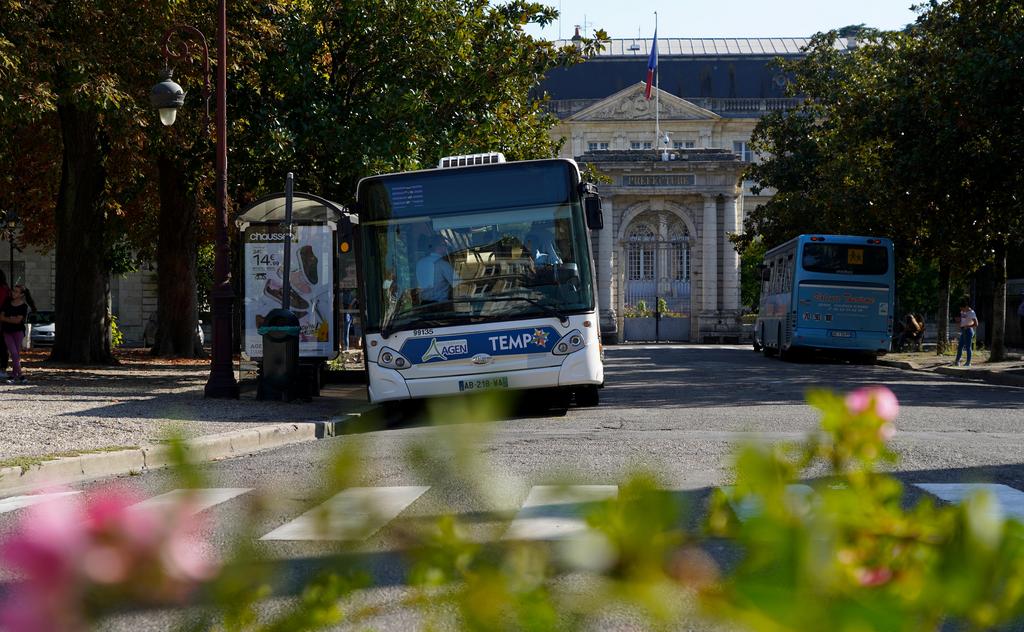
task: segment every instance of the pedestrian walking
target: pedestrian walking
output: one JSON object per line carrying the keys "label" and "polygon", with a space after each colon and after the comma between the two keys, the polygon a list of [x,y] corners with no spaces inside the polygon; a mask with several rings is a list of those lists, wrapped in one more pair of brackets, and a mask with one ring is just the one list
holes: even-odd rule
{"label": "pedestrian walking", "polygon": [[969,305],[968,299],[962,299],[959,318],[960,322],[960,334],[955,362],[955,366],[960,366],[962,354],[966,347],[966,362],[964,366],[971,366],[972,360],[972,349],[974,336],[978,322],[976,313]]}
{"label": "pedestrian walking", "polygon": [[[10,295],[10,288],[8,284],[6,275],[4,271],[0,269],[0,309],[5,304]],[[0,343],[0,379],[6,380],[9,361],[9,355],[5,344]]]}
{"label": "pedestrian walking", "polygon": [[351,334],[353,325],[353,315],[351,311],[354,309],[354,297],[352,289],[343,289],[341,300],[343,313],[343,334],[342,339],[343,347],[343,351],[348,351],[350,347]]}
{"label": "pedestrian walking", "polygon": [[3,335],[5,345],[11,359],[11,370],[7,383],[11,384],[27,382],[21,370],[20,353],[25,333],[25,326],[29,309],[24,286],[19,284],[13,287],[10,294],[0,310],[0,329]]}

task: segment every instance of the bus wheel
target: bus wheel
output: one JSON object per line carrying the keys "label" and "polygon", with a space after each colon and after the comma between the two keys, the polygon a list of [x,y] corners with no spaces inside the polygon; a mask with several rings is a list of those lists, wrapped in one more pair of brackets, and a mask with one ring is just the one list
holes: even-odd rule
{"label": "bus wheel", "polygon": [[784,361],[787,360],[788,352],[784,347],[781,324],[780,324],[778,328],[778,334],[777,338],[778,344],[778,351],[777,351],[779,359]]}
{"label": "bus wheel", "polygon": [[575,401],[577,406],[582,407],[595,407],[599,405],[599,399],[600,399],[598,386],[594,385],[589,385],[585,386],[579,387],[575,390]]}
{"label": "bus wheel", "polygon": [[761,348],[762,352],[765,357],[770,357],[775,355],[776,350],[769,345],[765,337],[764,325],[762,323],[761,332]]}

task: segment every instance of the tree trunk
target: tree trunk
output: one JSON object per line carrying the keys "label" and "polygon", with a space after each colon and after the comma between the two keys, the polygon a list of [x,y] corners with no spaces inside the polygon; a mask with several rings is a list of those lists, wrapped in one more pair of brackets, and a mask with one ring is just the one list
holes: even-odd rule
{"label": "tree trunk", "polygon": [[52,360],[77,364],[103,364],[115,362],[112,354],[109,303],[109,268],[106,262],[107,247],[105,214],[103,200],[106,181],[104,141],[97,113],[80,108],[72,103],[61,101],[57,105],[63,148],[61,179],[55,212],[56,228],[55,318],[57,335],[51,355]]}
{"label": "tree trunk", "polygon": [[158,158],[160,203],[157,254],[158,293],[157,326],[152,354],[157,356],[186,358],[205,357],[197,332],[198,319],[197,306],[197,204],[185,173],[171,157],[161,154]]}
{"label": "tree trunk", "polygon": [[992,324],[990,362],[1004,361],[1006,357],[1005,336],[1005,324],[1007,297],[1007,246],[1005,242],[999,242],[995,248],[995,256],[993,266]]}
{"label": "tree trunk", "polygon": [[937,335],[937,342],[936,351],[939,356],[947,351],[948,346],[949,302],[951,283],[951,273],[948,262],[939,262],[939,278],[938,305],[936,317]]}

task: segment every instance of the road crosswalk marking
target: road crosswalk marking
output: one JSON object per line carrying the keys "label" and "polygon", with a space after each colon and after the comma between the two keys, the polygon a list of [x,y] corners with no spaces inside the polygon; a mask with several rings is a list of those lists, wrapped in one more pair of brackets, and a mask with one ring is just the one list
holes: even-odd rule
{"label": "road crosswalk marking", "polygon": [[1001,484],[933,484],[917,483],[916,486],[945,501],[955,504],[959,503],[974,494],[983,491],[990,491],[998,500],[1003,516],[1019,519],[1024,519],[1024,493],[1014,488]]}
{"label": "road crosswalk marking", "polygon": [[[735,514],[738,520],[745,522],[760,513],[762,509],[759,498],[746,497],[739,503],[730,503]],[[809,507],[814,495],[814,489],[805,484],[791,484],[786,486],[785,494],[787,502],[804,503]],[[732,490],[732,486],[721,488],[729,494]]]}
{"label": "road crosswalk marking", "polygon": [[[397,517],[428,490],[430,486],[399,486],[395,487],[357,487],[344,490],[326,501],[264,535],[261,539],[269,541],[354,541],[365,540]],[[539,485],[531,488],[520,509],[502,536],[503,540],[558,540],[573,537],[587,531],[585,516],[588,505],[618,497],[617,485],[583,485],[563,486]],[[930,483],[914,483],[913,485],[945,502],[956,504],[984,489],[994,494],[1005,517],[1024,520],[1024,492],[1004,484]],[[192,496],[192,513],[202,512],[252,491],[252,488],[207,488],[190,490],[178,489],[146,499],[132,506],[132,510],[154,509],[183,501],[187,494]],[[76,497],[82,491],[68,491],[23,495],[0,499],[0,515],[47,502]],[[812,507],[814,490],[806,484],[787,485],[787,497]],[[745,523],[762,510],[754,501],[746,501],[732,506],[738,518]]]}
{"label": "road crosswalk marking", "polygon": [[315,541],[354,541],[366,539],[397,516],[430,488],[426,486],[402,486],[398,487],[359,487],[346,489],[317,507],[263,536],[260,540]]}
{"label": "road crosswalk marking", "polygon": [[574,485],[572,486],[533,486],[522,507],[504,535],[504,540],[552,540],[563,539],[579,535],[588,529],[583,513],[586,505],[618,497],[618,485]]}
{"label": "road crosswalk marking", "polygon": [[79,491],[65,491],[60,492],[23,495],[0,499],[0,514],[6,513],[20,509],[29,507],[41,503],[69,497],[82,493]]}
{"label": "road crosswalk marking", "polygon": [[131,506],[130,510],[150,510],[157,509],[182,502],[187,498],[191,502],[191,514],[196,514],[251,491],[251,488],[198,488],[194,489],[177,489],[148,499]]}

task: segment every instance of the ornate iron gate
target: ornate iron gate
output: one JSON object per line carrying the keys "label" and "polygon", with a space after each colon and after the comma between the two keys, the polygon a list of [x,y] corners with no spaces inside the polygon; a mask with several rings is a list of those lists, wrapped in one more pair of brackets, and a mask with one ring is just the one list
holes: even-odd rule
{"label": "ornate iron gate", "polygon": [[652,230],[641,224],[630,233],[625,248],[624,327],[623,336],[626,341],[659,341],[684,342],[690,340],[690,317],[691,297],[689,240],[686,232],[666,241],[657,240]]}

